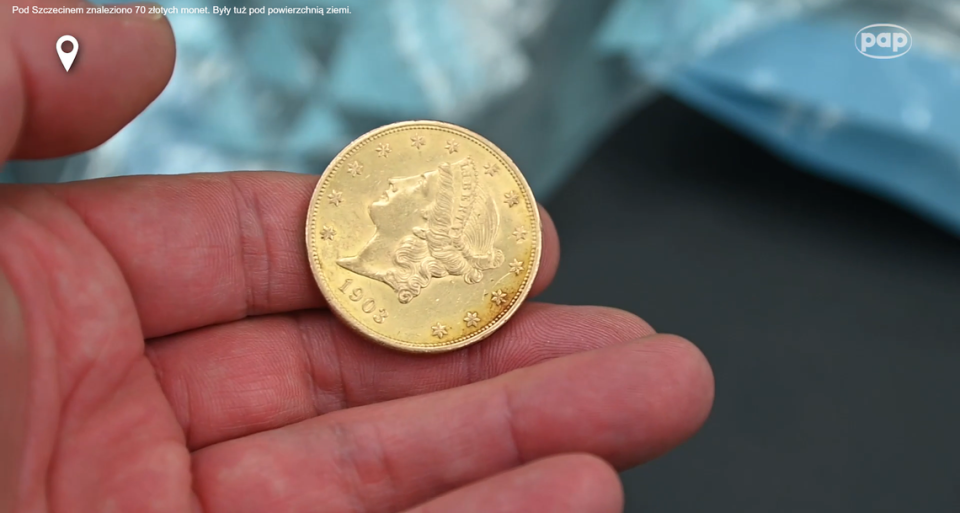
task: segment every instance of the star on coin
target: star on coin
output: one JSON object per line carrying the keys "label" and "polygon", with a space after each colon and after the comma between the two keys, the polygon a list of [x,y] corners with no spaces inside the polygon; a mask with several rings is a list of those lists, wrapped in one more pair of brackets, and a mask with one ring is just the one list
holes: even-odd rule
{"label": "star on coin", "polygon": [[443,353],[471,345],[506,327],[531,292],[543,249],[542,222],[533,192],[510,156],[479,134],[446,122],[413,120],[391,124],[372,130],[341,149],[313,182],[309,205],[295,205],[307,218],[289,226],[300,229],[306,252],[304,263],[308,264],[319,295],[330,300],[328,305],[343,324],[367,339],[396,350],[413,353]]}
{"label": "star on coin", "polygon": [[464,323],[465,321],[467,327],[472,328],[477,326],[480,321],[479,316],[477,312],[468,312],[464,318]]}
{"label": "star on coin", "polygon": [[331,189],[331,193],[328,196],[329,202],[335,206],[339,206],[342,201],[342,193]]}
{"label": "star on coin", "polygon": [[516,228],[513,232],[513,237],[515,237],[517,242],[519,243],[525,240],[527,233],[524,227],[521,226]]}
{"label": "star on coin", "polygon": [[335,235],[336,235],[336,231],[332,228],[325,225],[322,227],[321,234],[321,240],[332,240]]}
{"label": "star on coin", "polygon": [[418,150],[427,143],[421,135],[416,135],[411,137],[411,145]]}
{"label": "star on coin", "polygon": [[355,177],[360,175],[363,169],[363,165],[357,161],[353,161],[348,167],[348,171],[351,175]]}

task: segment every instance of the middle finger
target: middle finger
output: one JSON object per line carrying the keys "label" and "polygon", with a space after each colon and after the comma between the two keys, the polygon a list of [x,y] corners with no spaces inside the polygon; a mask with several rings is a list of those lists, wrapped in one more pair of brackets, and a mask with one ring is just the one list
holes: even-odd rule
{"label": "middle finger", "polygon": [[205,511],[240,513],[247,511],[315,511],[320,506],[326,511],[396,511],[527,462],[562,453],[583,452],[599,456],[621,469],[644,462],[679,444],[700,427],[712,405],[713,383],[709,365],[692,344],[676,337],[657,335],[642,340],[561,358],[485,381],[441,392],[340,411],[281,428],[214,445],[194,453],[195,488]]}
{"label": "middle finger", "polygon": [[180,334],[148,344],[147,353],[155,367],[162,386],[186,434],[191,449],[277,427],[341,409],[436,391],[481,380],[564,355],[612,345],[652,334],[652,328],[636,316],[623,311],[600,307],[574,307],[531,303],[520,309],[511,321],[487,340],[459,351],[431,356],[400,353],[363,339],[337,320],[328,310],[260,317]]}

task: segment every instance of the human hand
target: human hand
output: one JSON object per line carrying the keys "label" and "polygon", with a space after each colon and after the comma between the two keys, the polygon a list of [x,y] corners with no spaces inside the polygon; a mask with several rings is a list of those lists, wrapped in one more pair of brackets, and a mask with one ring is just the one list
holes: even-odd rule
{"label": "human hand", "polygon": [[[113,179],[49,186],[0,186],[0,511],[273,512],[325,511],[522,512],[612,512],[623,507],[616,472],[660,455],[690,437],[706,418],[714,397],[709,365],[692,345],[676,336],[658,335],[638,317],[614,309],[528,303],[496,335],[464,350],[435,356],[400,354],[359,338],[325,310],[306,259],[302,224],[317,177],[273,172]],[[167,22],[143,16],[45,15],[11,17],[8,4],[0,20],[0,158],[54,158],[103,143],[161,91],[172,70],[175,46]],[[543,290],[556,272],[560,249],[553,224],[544,212],[544,253],[533,294]],[[52,50],[56,40],[68,32],[81,42],[81,55],[67,75]]]}

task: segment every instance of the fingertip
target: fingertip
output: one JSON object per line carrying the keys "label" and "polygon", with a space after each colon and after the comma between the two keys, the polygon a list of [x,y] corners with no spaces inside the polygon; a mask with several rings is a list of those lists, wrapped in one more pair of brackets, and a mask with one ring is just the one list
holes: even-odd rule
{"label": "fingertip", "polygon": [[483,479],[438,497],[406,513],[448,512],[467,513],[491,512],[514,513],[536,511],[546,511],[560,513],[612,513],[621,512],[624,504],[622,485],[617,474],[610,465],[595,456],[575,453],[546,457]]}
{"label": "fingertip", "polygon": [[569,511],[596,512],[609,512],[622,511],[624,506],[624,492],[618,473],[608,462],[597,456],[585,453],[578,453],[558,456],[547,459],[564,474],[557,488],[566,490]]}
{"label": "fingertip", "polygon": [[[172,73],[175,57],[175,46],[172,30],[165,17],[148,14],[149,8],[142,14],[57,14],[39,16],[21,15],[16,23],[10,23],[11,33],[8,40],[19,63],[19,80],[27,101],[17,145],[13,150],[13,158],[51,158],[87,150],[104,142],[128,123],[161,93]],[[71,34],[78,42],[76,57],[68,73],[57,55],[56,44],[60,36]],[[80,3],[73,5],[85,8],[92,4]]]}
{"label": "fingertip", "polygon": [[655,335],[556,360],[547,365],[528,368],[526,377],[508,383],[514,430],[527,436],[522,441],[522,454],[531,459],[561,452],[586,452],[602,457],[619,469],[627,469],[659,457],[692,437],[707,419],[713,402],[713,374],[704,356],[692,343],[672,335]]}
{"label": "fingertip", "polygon": [[658,404],[652,406],[657,412],[656,422],[666,435],[662,440],[662,447],[656,453],[661,454],[684,442],[700,430],[711,412],[715,395],[715,381],[711,365],[697,346],[684,338],[669,334],[660,334],[640,339],[634,347],[646,361],[655,376],[646,382],[648,387],[643,393],[645,397],[655,399]]}
{"label": "fingertip", "polygon": [[531,289],[531,296],[535,296],[541,293],[547,288],[554,278],[558,268],[560,256],[560,246],[559,237],[554,223],[546,209],[541,204],[539,208],[541,223],[542,249],[539,268]]}

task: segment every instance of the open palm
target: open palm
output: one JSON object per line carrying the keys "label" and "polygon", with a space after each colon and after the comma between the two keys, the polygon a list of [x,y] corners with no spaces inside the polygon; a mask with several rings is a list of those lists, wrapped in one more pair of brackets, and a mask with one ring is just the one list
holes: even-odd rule
{"label": "open palm", "polygon": [[[305,256],[302,224],[316,177],[274,172],[115,179],[54,186],[0,186],[0,511],[271,512],[394,512],[411,508],[433,512],[613,512],[623,507],[616,471],[651,459],[687,439],[703,423],[713,400],[710,366],[690,343],[674,336],[658,335],[632,314],[604,308],[528,304],[495,336],[462,351],[429,357],[395,353],[358,338],[324,309]],[[173,65],[173,43],[167,22],[146,17],[82,16],[11,17],[6,5],[0,19],[0,157],[38,158],[64,155],[100,144],[140,111],[163,88]],[[544,213],[544,256],[533,294],[545,288],[556,270],[559,252],[556,231]],[[54,41],[67,32],[81,41],[82,53],[69,76],[53,54]]]}

